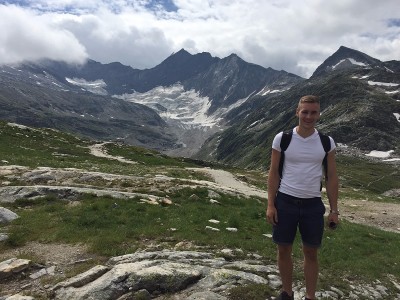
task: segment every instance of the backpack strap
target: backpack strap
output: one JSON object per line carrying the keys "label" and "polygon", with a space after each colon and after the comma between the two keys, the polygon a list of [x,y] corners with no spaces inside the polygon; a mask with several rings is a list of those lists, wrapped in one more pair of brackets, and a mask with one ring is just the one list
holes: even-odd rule
{"label": "backpack strap", "polygon": [[328,178],[327,174],[328,170],[327,157],[329,150],[330,152],[331,146],[330,140],[329,136],[323,134],[319,132],[318,131],[319,136],[325,152],[325,155],[322,163],[325,171],[325,180],[329,179]]}
{"label": "backpack strap", "polygon": [[280,144],[281,152],[280,160],[279,165],[279,174],[280,178],[282,178],[283,168],[285,152],[287,149],[291,141],[293,133],[293,130],[288,130],[290,131],[285,131],[283,132]]}

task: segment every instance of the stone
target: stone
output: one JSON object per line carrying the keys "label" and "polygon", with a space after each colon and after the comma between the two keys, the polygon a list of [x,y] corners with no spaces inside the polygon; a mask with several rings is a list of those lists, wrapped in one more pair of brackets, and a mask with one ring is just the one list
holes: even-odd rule
{"label": "stone", "polygon": [[221,222],[219,220],[211,219],[209,220],[208,221],[208,222],[216,224],[219,224]]}
{"label": "stone", "polygon": [[162,205],[172,205],[173,203],[171,199],[167,198],[162,198],[160,201]]}
{"label": "stone", "polygon": [[2,207],[0,207],[0,224],[5,224],[10,222],[18,218],[19,216],[10,210],[6,208]]}
{"label": "stone", "polygon": [[274,274],[270,274],[269,276],[268,274],[269,284],[272,288],[277,289],[282,285],[282,282],[279,276]]}
{"label": "stone", "polygon": [[237,228],[229,227],[227,227],[226,230],[232,232],[236,232],[239,230]]}
{"label": "stone", "polygon": [[32,279],[36,279],[46,275],[54,275],[55,273],[55,266],[52,266],[48,268],[44,268],[35,273],[31,274],[29,277]]}
{"label": "stone", "polygon": [[210,230],[213,231],[220,231],[220,229],[214,227],[208,226],[205,227],[205,228]]}
{"label": "stone", "polygon": [[100,277],[110,269],[106,266],[98,265],[87,271],[63,282],[59,283],[52,288],[53,292],[54,291],[61,288],[66,288],[71,287],[78,288],[83,286],[91,282]]}
{"label": "stone", "polygon": [[211,198],[221,198],[221,195],[216,192],[212,190],[208,190],[208,197]]}
{"label": "stone", "polygon": [[23,271],[31,266],[32,262],[30,260],[24,259],[23,259],[12,258],[7,260],[0,263],[0,279],[6,278]]}
{"label": "stone", "polygon": [[216,204],[220,205],[221,203],[218,201],[214,199],[210,199],[209,202],[212,204]]}
{"label": "stone", "polygon": [[0,242],[5,241],[8,239],[8,235],[4,233],[0,233]]}

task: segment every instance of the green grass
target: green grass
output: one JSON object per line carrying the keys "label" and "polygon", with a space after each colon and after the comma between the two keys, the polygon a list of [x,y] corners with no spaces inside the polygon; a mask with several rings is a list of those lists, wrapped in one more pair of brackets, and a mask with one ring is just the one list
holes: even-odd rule
{"label": "green grass", "polygon": [[346,221],[343,221],[336,231],[327,230],[324,245],[321,251],[321,265],[332,268],[340,274],[344,274],[350,279],[360,277],[372,281],[378,278],[384,278],[386,273],[394,275],[398,278],[400,277],[400,237],[398,233],[387,232],[374,228],[350,223]]}
{"label": "green grass", "polygon": [[[102,255],[120,255],[133,251],[142,244],[139,240],[156,240],[160,242],[166,242],[171,246],[182,240],[192,241],[199,245],[207,245],[218,248],[225,247],[241,248],[248,251],[264,249],[267,241],[261,235],[271,231],[264,218],[262,206],[255,201],[224,196],[218,200],[222,205],[211,204],[207,196],[208,190],[201,188],[192,189],[186,188],[173,193],[170,197],[174,204],[169,206],[142,204],[139,199],[123,200],[104,197],[100,198],[89,195],[80,200],[80,205],[75,206],[69,205],[67,201],[56,200],[52,197],[45,197],[35,201],[19,200],[9,207],[21,216],[14,223],[10,231],[10,238],[7,242],[9,246],[19,246],[30,240],[36,240],[46,243],[57,242],[78,243],[82,242],[87,243],[92,251]],[[220,232],[209,231],[206,226],[219,227]],[[237,233],[226,231],[227,227],[239,228]],[[220,224],[212,224],[207,220],[214,219],[220,220]],[[198,196],[199,200],[188,200],[193,193]]]}
{"label": "green grass", "polygon": [[391,164],[366,160],[364,159],[339,155],[337,160],[338,172],[340,179],[341,186],[345,188],[351,188],[365,191],[379,195],[384,192],[393,189],[400,189],[400,171],[398,165]]}

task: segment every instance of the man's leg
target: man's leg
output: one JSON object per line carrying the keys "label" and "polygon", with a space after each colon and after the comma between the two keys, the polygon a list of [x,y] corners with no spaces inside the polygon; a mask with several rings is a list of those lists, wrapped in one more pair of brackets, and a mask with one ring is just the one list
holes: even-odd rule
{"label": "man's leg", "polygon": [[293,272],[292,249],[292,245],[278,245],[278,256],[277,254],[278,268],[280,273],[282,284],[282,290],[288,293],[288,295],[292,295],[292,290]]}
{"label": "man's leg", "polygon": [[315,299],[315,296],[317,284],[319,268],[318,259],[318,247],[311,247],[303,245],[304,261],[304,272],[306,284],[306,297],[309,299]]}

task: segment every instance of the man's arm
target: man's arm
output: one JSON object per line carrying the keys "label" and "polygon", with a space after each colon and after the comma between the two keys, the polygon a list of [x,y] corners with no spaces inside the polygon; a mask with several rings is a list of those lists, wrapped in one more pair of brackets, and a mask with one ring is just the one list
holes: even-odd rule
{"label": "man's arm", "polygon": [[278,221],[275,205],[275,200],[276,194],[278,190],[280,181],[279,170],[279,165],[281,154],[278,150],[272,149],[271,158],[271,162],[268,177],[268,202],[266,212],[267,221],[272,224],[276,224]]}
{"label": "man's arm", "polygon": [[335,156],[335,149],[334,151],[329,152],[327,158],[328,172],[327,177],[328,175],[328,179],[326,182],[326,186],[327,194],[330,206],[330,212],[328,218],[328,222],[333,222],[338,223],[338,217],[339,213],[338,208],[338,194],[339,182],[337,172]]}

